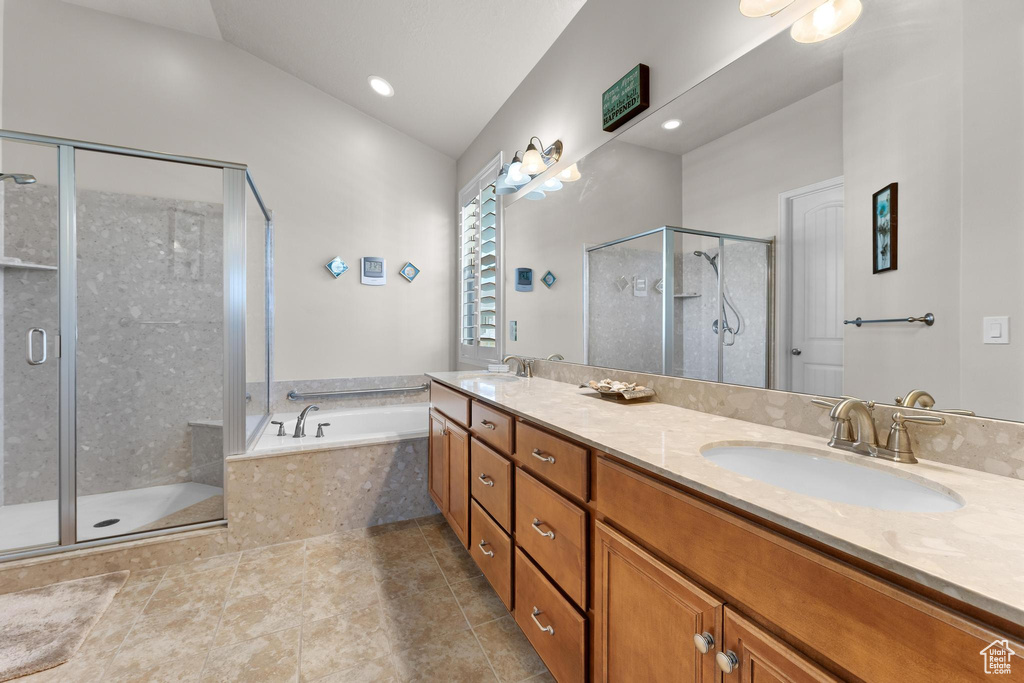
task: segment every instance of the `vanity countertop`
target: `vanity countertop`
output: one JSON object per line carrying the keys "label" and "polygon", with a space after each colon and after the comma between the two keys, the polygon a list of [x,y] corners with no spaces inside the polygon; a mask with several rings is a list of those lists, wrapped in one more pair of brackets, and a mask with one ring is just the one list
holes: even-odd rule
{"label": "vanity countertop", "polygon": [[[919,464],[902,465],[827,448],[828,435],[814,436],[654,402],[625,405],[599,398],[592,390],[541,378],[496,381],[476,372],[440,372],[427,375],[442,383],[730,505],[1010,621],[1024,624],[1024,481],[929,461],[919,452]],[[774,444],[814,450],[816,454],[879,469],[954,491],[966,504],[959,510],[933,513],[885,511],[801,495],[722,469],[701,455],[709,444]]]}

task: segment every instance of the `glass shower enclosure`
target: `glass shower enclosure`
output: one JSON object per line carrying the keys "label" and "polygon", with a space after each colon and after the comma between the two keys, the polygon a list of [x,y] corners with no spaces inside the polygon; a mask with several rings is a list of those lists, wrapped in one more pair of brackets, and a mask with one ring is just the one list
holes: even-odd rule
{"label": "glass shower enclosure", "polygon": [[246,165],[0,130],[0,217],[3,234],[0,253],[2,374],[0,378],[0,560],[224,523],[224,457],[247,451],[270,416],[272,220]]}
{"label": "glass shower enclosure", "polygon": [[584,358],[589,365],[770,388],[773,362],[774,240],[666,226],[586,248],[584,266]]}

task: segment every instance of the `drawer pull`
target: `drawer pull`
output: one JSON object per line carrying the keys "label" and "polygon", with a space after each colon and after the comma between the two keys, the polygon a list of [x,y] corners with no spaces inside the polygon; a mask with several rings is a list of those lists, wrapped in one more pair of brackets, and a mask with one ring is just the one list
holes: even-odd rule
{"label": "drawer pull", "polygon": [[487,420],[482,420],[481,422],[482,426],[490,430],[495,430],[495,427],[496,428],[494,423]]}
{"label": "drawer pull", "polygon": [[481,540],[478,545],[480,549],[486,556],[490,557],[494,557],[495,552],[485,549],[485,546],[489,545],[485,540]]}
{"label": "drawer pull", "polygon": [[485,486],[492,487],[494,486],[494,482],[488,478],[488,477],[485,473],[481,473],[478,478]]}
{"label": "drawer pull", "polygon": [[550,625],[546,627],[541,625],[541,624],[537,618],[537,616],[544,613],[535,606],[534,605],[531,617],[538,629],[549,634],[553,636],[554,632],[553,626]]}
{"label": "drawer pull", "polygon": [[553,540],[555,537],[555,533],[552,531],[542,531],[539,527],[544,523],[535,517],[531,525],[535,531],[542,536],[546,537]]}
{"label": "drawer pull", "polygon": [[555,463],[555,458],[552,456],[544,456],[542,451],[538,447],[532,450],[532,455],[539,460],[553,464]]}
{"label": "drawer pull", "polygon": [[733,672],[739,664],[739,661],[735,653],[727,650],[727,651],[717,653],[715,659],[718,668],[725,674],[729,674]]}
{"label": "drawer pull", "polygon": [[702,654],[708,654],[713,649],[715,642],[713,635],[707,632],[704,632],[699,634],[695,634],[693,638],[696,649]]}

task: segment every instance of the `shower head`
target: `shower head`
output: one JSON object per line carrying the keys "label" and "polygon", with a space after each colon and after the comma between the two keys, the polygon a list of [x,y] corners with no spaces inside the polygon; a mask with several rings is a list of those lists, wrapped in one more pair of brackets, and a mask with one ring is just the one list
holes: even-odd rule
{"label": "shower head", "polygon": [[32,184],[36,182],[36,178],[33,175],[17,173],[9,174],[0,172],[0,182],[10,179],[19,185]]}
{"label": "shower head", "polygon": [[698,250],[693,252],[694,255],[698,257],[702,257],[708,261],[713,267],[716,267],[718,255],[712,256],[703,251]]}

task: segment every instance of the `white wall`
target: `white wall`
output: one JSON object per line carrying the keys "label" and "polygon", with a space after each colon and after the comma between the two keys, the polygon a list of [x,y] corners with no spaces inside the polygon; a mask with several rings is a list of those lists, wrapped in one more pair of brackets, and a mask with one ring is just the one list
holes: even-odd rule
{"label": "white wall", "polygon": [[[277,380],[404,374],[449,367],[452,342],[454,161],[229,44],[88,10],[53,0],[12,0],[6,4],[4,24],[3,124],[11,129],[247,163],[267,203],[276,211],[276,376]],[[388,286],[375,288],[358,285],[358,258],[369,254],[388,258]],[[323,264],[338,254],[354,268],[335,282]],[[423,270],[413,284],[403,281],[397,270],[409,259]],[[132,190],[132,177],[119,177],[125,192]]]}

